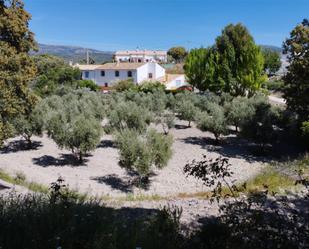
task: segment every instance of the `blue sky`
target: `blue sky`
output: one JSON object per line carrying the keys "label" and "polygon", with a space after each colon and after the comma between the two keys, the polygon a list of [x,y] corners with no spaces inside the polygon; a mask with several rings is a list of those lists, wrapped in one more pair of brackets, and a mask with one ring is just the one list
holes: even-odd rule
{"label": "blue sky", "polygon": [[173,46],[180,45],[189,48],[212,45],[216,37],[227,24],[241,22],[247,26],[258,44],[263,44],[280,46],[294,26],[305,18],[309,18],[309,0],[24,0],[27,10],[32,14],[31,29],[35,32],[37,41],[41,43],[64,45],[73,45],[104,50],[133,49],[137,47],[144,49],[167,49]]}

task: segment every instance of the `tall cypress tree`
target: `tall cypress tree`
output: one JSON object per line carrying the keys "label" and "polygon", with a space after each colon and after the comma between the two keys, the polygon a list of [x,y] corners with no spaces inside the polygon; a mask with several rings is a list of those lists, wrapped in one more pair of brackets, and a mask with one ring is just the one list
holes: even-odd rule
{"label": "tall cypress tree", "polygon": [[30,92],[28,85],[35,75],[36,71],[34,64],[28,53],[32,49],[36,49],[36,44],[34,39],[34,35],[29,29],[29,21],[31,17],[29,13],[25,11],[23,2],[20,0],[0,0],[0,145],[10,134],[10,122],[17,114],[27,114],[27,113],[35,101],[35,97]]}

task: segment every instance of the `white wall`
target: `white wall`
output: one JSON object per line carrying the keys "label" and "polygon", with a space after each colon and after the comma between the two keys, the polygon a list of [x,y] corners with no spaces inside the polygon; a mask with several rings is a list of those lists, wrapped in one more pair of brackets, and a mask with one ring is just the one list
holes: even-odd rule
{"label": "white wall", "polygon": [[128,60],[133,59],[137,61],[139,58],[141,61],[142,62],[159,62],[159,61],[163,62],[167,62],[167,56],[161,56],[143,55],[126,55],[122,56],[117,56],[115,57],[116,61],[130,61]]}
{"label": "white wall", "polygon": [[182,86],[188,85],[190,84],[186,83],[185,79],[185,75],[179,75],[179,76],[171,81],[166,83],[166,88],[167,90],[171,90],[176,89]]}
{"label": "white wall", "polygon": [[[156,63],[148,63],[142,66],[137,69],[138,73],[138,75],[137,82],[140,83],[144,81],[155,81],[162,77],[165,77],[165,69],[158,64]],[[152,74],[152,78],[149,78],[149,74],[151,73]]]}
{"label": "white wall", "polygon": [[[87,80],[91,80],[95,82],[96,84],[100,86],[104,86],[106,82],[107,84],[108,82],[108,86],[111,86],[119,81],[123,80],[127,80],[131,77],[128,77],[128,71],[130,71],[132,72],[132,76],[133,82],[137,83],[137,71],[135,70],[118,70],[119,72],[119,77],[116,77],[115,75],[115,71],[117,70],[96,70],[92,71],[89,71],[89,78],[85,78],[85,71],[82,72],[83,79]],[[101,71],[105,71],[105,76],[101,76]]]}
{"label": "white wall", "polygon": [[[130,71],[132,72],[132,76],[133,82],[137,83],[137,71],[135,70],[96,70],[96,74],[95,81],[98,85],[103,86],[104,86],[105,83],[108,83],[108,86],[111,86],[119,81],[131,79],[128,76],[128,71]],[[115,71],[119,71],[119,77],[116,77],[115,75]],[[101,71],[105,71],[105,76],[101,76]]]}
{"label": "white wall", "polygon": [[[82,79],[87,80],[91,80],[95,82],[95,71],[93,70],[86,70],[82,71]],[[89,76],[90,77],[86,78],[86,72],[90,73],[89,74]]]}
{"label": "white wall", "polygon": [[[106,82],[107,84],[108,82],[108,86],[111,86],[119,81],[129,79],[128,75],[128,71],[132,71],[132,76],[133,82],[139,84],[144,81],[155,81],[159,79],[160,78],[165,77],[165,69],[158,64],[156,63],[147,63],[134,70],[118,70],[119,72],[119,77],[115,77],[115,71],[117,70],[110,70],[112,69],[105,70],[97,69],[92,71],[88,71],[89,73],[89,78],[85,78],[85,74],[86,70],[82,72],[83,79],[92,80],[99,86],[104,86]],[[101,75],[101,71],[105,71],[105,75],[103,78]],[[149,78],[149,73],[152,73],[152,79]]]}

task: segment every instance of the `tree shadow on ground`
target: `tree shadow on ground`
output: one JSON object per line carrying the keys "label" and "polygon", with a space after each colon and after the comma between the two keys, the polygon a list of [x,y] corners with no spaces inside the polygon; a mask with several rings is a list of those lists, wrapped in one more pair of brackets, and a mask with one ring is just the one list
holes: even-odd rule
{"label": "tree shadow on ground", "polygon": [[187,129],[192,128],[186,125],[177,124],[173,127],[178,130]]}
{"label": "tree shadow on ground", "polygon": [[96,147],[99,148],[116,148],[116,145],[114,141],[110,140],[102,140],[98,146]]}
{"label": "tree shadow on ground", "polygon": [[[82,162],[76,158],[77,157],[72,154],[61,154],[60,158],[56,158],[52,156],[48,155],[40,156],[42,157],[34,158],[32,159],[33,163],[39,166],[43,167],[58,166],[56,167],[67,166],[86,166],[86,164],[88,161],[89,160],[84,158]],[[85,155],[88,157],[91,155]]]}
{"label": "tree shadow on ground", "polygon": [[91,180],[94,180],[100,183],[108,185],[114,189],[120,190],[122,192],[129,193],[133,191],[133,186],[129,180],[125,178],[121,178],[119,177],[115,174],[111,174],[101,177],[92,177]]}
{"label": "tree shadow on ground", "polygon": [[191,144],[199,146],[208,151],[212,152],[216,152],[224,157],[233,158],[244,159],[250,163],[258,161],[259,162],[270,162],[274,159],[272,155],[262,155],[260,156],[255,153],[257,149],[256,145],[247,141],[246,140],[231,136],[221,139],[218,143],[215,139],[207,137],[188,137],[180,140],[187,144]]}
{"label": "tree shadow on ground", "polygon": [[0,183],[0,191],[2,190],[6,190],[11,188],[7,186]]}
{"label": "tree shadow on ground", "polygon": [[32,144],[30,148],[28,144],[25,140],[20,139],[22,140],[13,141],[8,143],[7,145],[0,149],[0,153],[3,154],[15,153],[20,151],[24,151],[37,150],[43,146],[41,142],[39,141],[32,141]]}
{"label": "tree shadow on ground", "polygon": [[137,173],[131,171],[127,171],[128,176],[124,177],[120,177],[116,174],[112,174],[100,177],[92,177],[91,180],[95,180],[99,183],[108,185],[112,188],[120,191],[126,193],[132,193],[134,188],[135,187],[140,188],[144,190],[149,190],[152,181],[150,177],[154,177],[156,175],[155,173],[151,173],[148,177],[144,179],[140,179],[140,178]]}

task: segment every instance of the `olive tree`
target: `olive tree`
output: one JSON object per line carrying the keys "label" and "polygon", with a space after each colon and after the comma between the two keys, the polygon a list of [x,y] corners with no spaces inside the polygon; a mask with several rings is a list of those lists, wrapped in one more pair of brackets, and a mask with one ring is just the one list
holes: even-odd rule
{"label": "olive tree", "polygon": [[172,137],[161,134],[152,129],[148,131],[144,135],[140,135],[138,131],[131,129],[126,129],[119,131],[116,135],[116,142],[119,149],[120,157],[120,165],[128,170],[138,174],[141,180],[147,179],[150,173],[152,168],[155,167],[160,169],[166,166],[168,162],[172,155],[172,151],[171,147],[173,142]]}
{"label": "olive tree", "polygon": [[118,130],[124,129],[127,128],[131,129],[135,129],[140,132],[141,132],[145,131],[147,127],[150,123],[152,120],[152,113],[147,109],[137,105],[135,102],[129,101],[125,102],[123,101],[115,105],[114,109],[109,112],[108,116],[109,122],[108,126],[113,129]]}
{"label": "olive tree", "polygon": [[102,134],[102,128],[101,123],[102,117],[98,110],[96,110],[93,102],[90,97],[95,97],[95,95],[88,95],[88,91],[78,91],[62,96],[53,96],[42,101],[39,105],[40,114],[44,116],[44,126],[48,134],[56,143],[61,149],[68,149],[82,162],[84,156],[88,153],[96,148],[100,141]]}
{"label": "olive tree", "polygon": [[166,111],[161,114],[161,115],[156,118],[156,122],[157,124],[161,124],[165,135],[166,135],[170,132],[168,131],[174,127],[175,127],[175,115],[174,113],[169,111]]}
{"label": "olive tree", "polygon": [[18,115],[13,121],[13,123],[16,135],[20,135],[21,136],[26,140],[28,147],[28,148],[32,148],[32,139],[31,141],[32,136],[37,135],[35,136],[40,136],[42,135],[43,127],[43,123],[44,125],[43,119],[39,112],[35,109],[31,114],[27,115]]}
{"label": "olive tree", "polygon": [[254,112],[254,108],[249,102],[247,98],[241,97],[236,97],[238,98],[234,98],[231,102],[226,102],[224,106],[228,124],[234,125],[237,132],[239,127],[250,115],[251,117]]}
{"label": "olive tree", "polygon": [[200,130],[204,131],[208,131],[213,133],[217,142],[219,141],[219,138],[221,134],[226,134],[227,132],[226,117],[225,119],[224,111],[223,107],[217,104],[213,103],[212,105],[209,105],[209,111],[207,112],[202,112],[198,115],[197,122],[197,126]]}
{"label": "olive tree", "polygon": [[251,104],[254,108],[254,112],[247,116],[247,117],[241,125],[241,135],[246,138],[252,140],[260,146],[263,151],[266,145],[271,144],[276,141],[277,136],[277,132],[280,115],[280,109],[277,107],[271,105],[265,97],[261,96],[256,96],[250,99]]}
{"label": "olive tree", "polygon": [[183,101],[178,103],[177,106],[177,112],[181,120],[185,120],[188,121],[188,127],[191,127],[191,122],[195,120],[196,114],[198,110],[198,109],[191,101],[185,100]]}

